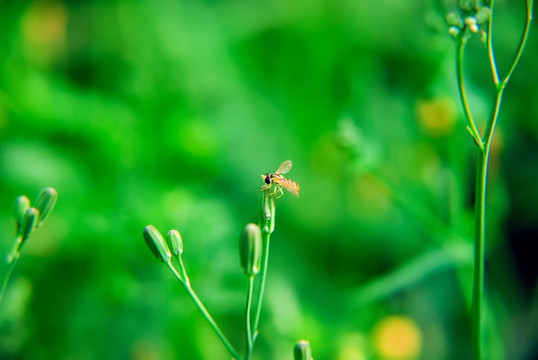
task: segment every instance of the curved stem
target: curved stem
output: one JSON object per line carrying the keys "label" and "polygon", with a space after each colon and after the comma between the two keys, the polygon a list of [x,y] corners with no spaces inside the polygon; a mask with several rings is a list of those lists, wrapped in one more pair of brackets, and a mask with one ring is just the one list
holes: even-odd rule
{"label": "curved stem", "polygon": [[248,276],[248,286],[246,306],[246,352],[244,360],[249,360],[253,349],[253,341],[251,323],[251,310],[253,291],[254,276]]}
{"label": "curved stem", "polygon": [[511,66],[507,74],[504,78],[502,83],[505,84],[508,82],[521,56],[527,40],[530,29],[531,22],[532,20],[533,0],[526,0],[526,21],[522,36],[519,45],[518,49]]}
{"label": "curved stem", "polygon": [[492,34],[493,22],[494,0],[491,0],[490,4],[491,14],[490,20],[488,21],[487,38],[487,46],[488,54],[492,72],[494,83],[497,86],[499,83],[499,75],[496,62],[493,46]]}
{"label": "curved stem", "polygon": [[183,286],[187,291],[199,309],[205,317],[221,341],[230,353],[235,359],[239,359],[240,357],[238,353],[231,344],[226,337],[222,332],[205,307],[192,288],[182,279],[180,275],[170,262],[166,263],[170,269]]}
{"label": "curved stem", "polygon": [[456,65],[457,79],[460,97],[468,124],[468,128],[476,143],[479,148],[483,148],[483,143],[481,135],[476,126],[476,124],[472,116],[468,102],[464,84],[463,67],[463,58],[465,43],[464,35],[460,34],[456,42],[457,46],[457,54]]}

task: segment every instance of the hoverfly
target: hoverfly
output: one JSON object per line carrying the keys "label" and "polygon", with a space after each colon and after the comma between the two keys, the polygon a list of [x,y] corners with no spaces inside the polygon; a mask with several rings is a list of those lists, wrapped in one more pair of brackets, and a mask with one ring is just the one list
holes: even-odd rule
{"label": "hoverfly", "polygon": [[260,191],[264,191],[270,189],[271,185],[274,184],[277,186],[274,192],[269,194],[268,196],[275,195],[278,191],[280,194],[276,197],[279,198],[284,195],[282,188],[283,187],[294,195],[299,197],[300,186],[294,181],[286,178],[281,175],[290,172],[293,163],[289,160],[285,160],[278,168],[275,173],[270,173],[262,174],[261,177],[264,181],[265,184],[262,186]]}

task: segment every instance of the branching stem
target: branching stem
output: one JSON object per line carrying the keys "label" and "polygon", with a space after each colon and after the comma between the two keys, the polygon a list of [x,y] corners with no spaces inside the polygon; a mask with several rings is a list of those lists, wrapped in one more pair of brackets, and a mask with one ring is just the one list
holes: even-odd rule
{"label": "branching stem", "polygon": [[233,357],[235,359],[241,359],[238,353],[225,336],[211,316],[203,304],[189,284],[184,281],[181,276],[178,272],[170,262],[168,262],[167,265],[189,294],[197,306],[209,323],[217,335],[228,351]]}
{"label": "branching stem", "polygon": [[[471,334],[474,347],[475,359],[483,359],[483,346],[484,322],[483,318],[485,253],[486,229],[486,203],[488,166],[493,138],[499,115],[503,96],[505,88],[520,58],[527,40],[532,18],[533,0],[526,0],[526,8],[527,14],[525,26],[515,55],[511,65],[505,77],[501,81],[496,62],[492,38],[492,20],[490,19],[487,26],[487,49],[496,91],[495,101],[484,131],[484,136],[482,137],[471,114],[464,85],[463,66],[463,56],[466,38],[464,31],[458,35],[456,41],[457,49],[456,70],[461,102],[468,122],[468,128],[476,143],[478,155],[475,200],[475,231],[473,288],[471,314],[472,319]],[[494,0],[490,0],[490,5],[493,16]]]}

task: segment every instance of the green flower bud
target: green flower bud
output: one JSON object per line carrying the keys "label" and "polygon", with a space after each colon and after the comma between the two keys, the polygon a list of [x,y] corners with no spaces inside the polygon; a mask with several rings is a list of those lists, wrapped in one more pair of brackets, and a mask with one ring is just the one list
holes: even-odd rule
{"label": "green flower bud", "polygon": [[465,11],[471,11],[476,5],[476,0],[460,0],[459,3],[459,8]]}
{"label": "green flower bud", "polygon": [[14,205],[13,213],[16,223],[16,230],[18,235],[20,235],[22,230],[22,224],[24,216],[26,212],[30,206],[30,201],[26,196],[22,195],[21,195],[16,198]]}
{"label": "green flower bud", "polygon": [[294,360],[312,360],[311,350],[309,342],[305,340],[301,340],[295,345],[294,350]]}
{"label": "green flower bud", "polygon": [[261,231],[258,225],[252,223],[248,223],[241,234],[239,241],[240,259],[242,268],[247,276],[254,276],[259,272],[261,259],[262,249]]}
{"label": "green flower bud", "polygon": [[33,231],[37,227],[37,223],[39,216],[39,210],[33,207],[27,209],[21,223],[21,241],[18,247],[17,251],[20,251],[24,243],[28,238]]}
{"label": "green flower bud", "polygon": [[448,31],[450,35],[454,36],[452,37],[457,37],[460,31],[460,29],[459,28],[455,26],[451,26]]}
{"label": "green flower bud", "polygon": [[486,7],[480,7],[476,13],[475,15],[476,21],[479,25],[486,23],[490,20],[491,16],[491,12],[490,8]]}
{"label": "green flower bud", "polygon": [[177,256],[181,255],[183,251],[183,244],[182,239],[178,231],[174,229],[171,229],[167,234],[167,241],[170,248],[173,254]]}
{"label": "green flower bud", "polygon": [[161,233],[152,225],[149,225],[144,228],[143,233],[144,238],[146,243],[152,252],[158,260],[164,263],[169,263],[171,258],[171,254],[170,249],[166,243]]}
{"label": "green flower bud", "polygon": [[477,19],[475,17],[471,16],[464,18],[465,26],[466,24],[473,33],[479,32],[478,31]]}
{"label": "green flower bud", "polygon": [[50,213],[54,206],[56,202],[57,198],[57,193],[55,189],[51,187],[44,187],[41,191],[36,200],[35,207],[39,210],[40,216],[36,225],[36,229],[43,223]]}
{"label": "green flower bud", "polygon": [[267,196],[266,192],[261,192],[260,195],[259,220],[260,225],[264,233],[273,233],[275,226],[275,200],[274,196]]}
{"label": "green flower bud", "polygon": [[463,20],[461,16],[458,12],[453,11],[448,13],[447,13],[445,17],[446,21],[447,24],[452,27],[453,26],[459,28],[463,28]]}

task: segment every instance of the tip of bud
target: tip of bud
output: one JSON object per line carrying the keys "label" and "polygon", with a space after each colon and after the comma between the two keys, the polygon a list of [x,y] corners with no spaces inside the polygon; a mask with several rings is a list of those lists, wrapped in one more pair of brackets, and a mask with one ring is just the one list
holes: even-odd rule
{"label": "tip of bud", "polygon": [[471,31],[475,33],[478,32],[479,26],[478,28],[477,19],[473,16],[468,16],[470,17],[466,17],[464,21],[465,23],[465,25],[467,25]]}
{"label": "tip of bud", "polygon": [[58,197],[57,192],[54,188],[50,187],[46,187],[42,189],[37,198],[35,204],[36,209],[39,210],[40,215],[37,223],[36,228],[40,226],[43,223],[50,213],[54,206]]}
{"label": "tip of bud", "polygon": [[312,358],[310,343],[305,340],[301,340],[295,345],[294,350],[294,360],[311,360]]}
{"label": "tip of bud", "polygon": [[260,226],[264,229],[264,232],[273,233],[275,226],[275,201],[274,196],[267,196],[265,192],[260,192],[259,211],[259,222]]}
{"label": "tip of bud", "polygon": [[171,259],[171,252],[162,235],[153,225],[147,225],[143,231],[144,240],[156,258],[160,261],[164,263],[169,263]]}
{"label": "tip of bud", "polygon": [[26,211],[29,209],[30,205],[30,201],[27,196],[21,195],[16,198],[16,199],[14,204],[13,215],[15,219],[17,227],[17,234],[21,236],[23,218],[24,218]]}
{"label": "tip of bud", "polygon": [[183,250],[183,244],[182,239],[178,231],[174,229],[171,229],[167,234],[167,241],[170,248],[172,252],[175,256],[178,256],[182,254]]}

